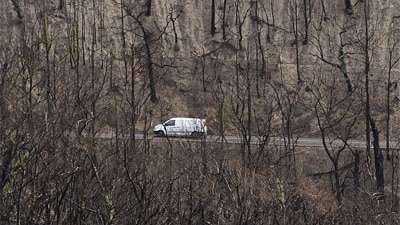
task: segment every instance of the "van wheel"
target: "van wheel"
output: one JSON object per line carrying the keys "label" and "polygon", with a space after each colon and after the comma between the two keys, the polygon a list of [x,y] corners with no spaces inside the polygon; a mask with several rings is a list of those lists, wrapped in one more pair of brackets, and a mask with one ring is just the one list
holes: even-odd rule
{"label": "van wheel", "polygon": [[162,137],[166,136],[164,135],[166,134],[162,131],[158,131],[157,134],[157,136]]}
{"label": "van wheel", "polygon": [[198,132],[192,132],[191,137],[194,138],[198,138],[199,136]]}

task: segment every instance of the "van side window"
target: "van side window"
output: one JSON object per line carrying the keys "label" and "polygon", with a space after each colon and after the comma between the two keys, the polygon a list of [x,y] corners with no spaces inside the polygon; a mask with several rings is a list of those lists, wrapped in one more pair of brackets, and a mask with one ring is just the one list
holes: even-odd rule
{"label": "van side window", "polygon": [[175,120],[171,120],[167,121],[164,125],[165,126],[175,126]]}

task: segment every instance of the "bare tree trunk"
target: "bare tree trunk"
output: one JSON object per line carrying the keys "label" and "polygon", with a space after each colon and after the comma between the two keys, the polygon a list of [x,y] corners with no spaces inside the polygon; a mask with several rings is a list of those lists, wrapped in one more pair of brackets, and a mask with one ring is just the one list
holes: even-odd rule
{"label": "bare tree trunk", "polygon": [[387,160],[390,160],[389,146],[390,140],[390,118],[391,120],[390,113],[390,102],[391,82],[392,61],[392,53],[393,53],[390,49],[389,51],[389,61],[388,76],[387,81],[386,100],[386,134],[385,132],[386,140],[386,156]]}
{"label": "bare tree trunk", "polygon": [[59,0],[58,8],[59,10],[63,10],[65,6],[65,0]]}
{"label": "bare tree trunk", "polygon": [[[4,131],[6,127],[6,123],[2,120],[8,115],[8,111],[6,106],[5,95],[5,83],[6,79],[5,78],[7,75],[9,67],[8,63],[4,63],[2,66],[1,75],[0,73],[1,78],[0,89],[0,118],[2,121],[2,127],[3,131],[0,134],[0,139],[2,142],[6,139],[6,135]],[[11,147],[6,149],[3,147],[0,151],[1,152],[0,183],[0,190],[4,190],[4,186],[5,186],[9,179],[9,168],[12,162],[13,154]],[[6,205],[4,201],[3,192],[5,191],[0,191],[0,210],[1,216],[5,214],[6,209]],[[7,145],[2,145],[5,146]]]}
{"label": "bare tree trunk", "polygon": [[272,24],[274,28],[275,31],[277,28],[275,22],[275,14],[274,5],[274,1],[272,1],[270,2],[271,12],[272,20]]}
{"label": "bare tree trunk", "polygon": [[178,41],[178,36],[176,28],[176,24],[175,23],[177,19],[184,11],[183,12],[183,7],[177,6],[171,6],[171,7],[169,10],[169,17],[168,15],[170,22],[171,20],[172,26],[172,27],[174,35],[174,41],[175,47],[174,45],[174,50],[177,51],[179,50]]}
{"label": "bare tree trunk", "polygon": [[[0,77],[1,81],[0,86],[0,119],[4,117],[7,113],[8,110],[7,110],[5,98],[5,85],[6,77],[8,72],[9,66],[7,62],[6,62],[2,65]],[[4,140],[5,139],[1,138],[4,132],[0,132],[0,140]]]}
{"label": "bare tree trunk", "polygon": [[235,21],[236,19],[235,25],[237,26],[238,32],[237,31],[238,39],[238,49],[242,49],[243,48],[242,44],[243,38],[243,34],[242,27],[246,18],[243,19],[243,22],[240,14],[240,10],[242,9],[239,3],[237,2],[236,1],[235,8]]}
{"label": "bare tree trunk", "polygon": [[141,24],[138,20],[141,29],[144,36],[145,47],[147,59],[147,66],[149,79],[150,93],[150,99],[153,103],[157,102],[157,97],[155,84],[153,68],[153,64],[150,47],[150,39],[145,29],[144,28],[143,24]]}
{"label": "bare tree trunk", "polygon": [[304,8],[303,10],[304,24],[304,38],[302,44],[304,45],[308,44],[308,38],[310,19],[311,19],[309,15],[311,14],[311,5],[309,1],[310,0],[303,0],[303,4]]}
{"label": "bare tree trunk", "polygon": [[14,9],[16,12],[19,19],[22,19],[23,17],[23,9],[20,1],[16,0],[12,0],[13,6],[14,4]]}
{"label": "bare tree trunk", "polygon": [[132,60],[131,61],[131,128],[130,126],[131,133],[130,138],[131,138],[133,154],[134,153],[136,152],[136,140],[135,142],[136,136],[136,131],[135,133],[136,125],[136,111],[135,92],[135,75],[136,71],[135,66],[135,55],[134,44],[132,44],[131,49]]}
{"label": "bare tree trunk", "polygon": [[93,6],[93,17],[92,32],[92,36],[91,57],[91,88],[93,95],[91,96],[93,96],[91,100],[91,108],[90,117],[89,119],[91,124],[90,128],[90,132],[92,137],[92,143],[94,146],[95,142],[95,133],[96,123],[95,125],[96,119],[95,121],[96,115],[96,111],[97,95],[95,86],[96,82],[96,79],[95,74],[96,76],[95,67],[95,50],[97,41],[96,38],[96,25],[97,21],[96,18],[97,14],[96,5],[97,0],[93,0],[92,2]]}
{"label": "bare tree trunk", "polygon": [[86,63],[86,26],[86,3],[87,2],[83,1],[79,4],[82,4],[80,8],[81,12],[81,31],[79,32],[81,37],[81,47],[80,49],[82,53],[82,63],[85,67]]}
{"label": "bare tree trunk", "polygon": [[383,193],[385,184],[384,181],[384,159],[381,149],[380,151],[379,140],[379,131],[376,125],[374,120],[371,117],[371,125],[373,137],[374,157],[375,167],[377,190],[382,193]]}
{"label": "bare tree trunk", "polygon": [[124,10],[134,21],[138,26],[142,35],[137,35],[141,37],[144,43],[145,55],[147,73],[149,81],[150,97],[151,102],[156,103],[158,99],[156,89],[156,81],[154,71],[154,66],[152,53],[151,49],[151,45],[152,41],[150,33],[146,29],[142,21],[141,22],[141,17],[143,14],[143,12],[141,12],[136,15],[135,14],[129,7],[129,6],[122,4],[121,6],[121,10]]}
{"label": "bare tree trunk", "polygon": [[222,26],[223,40],[225,41],[227,39],[226,32],[226,24],[227,26],[226,17],[226,8],[227,0],[224,0],[223,3],[223,7]]}
{"label": "bare tree trunk", "polygon": [[391,97],[391,93],[398,88],[398,81],[392,81],[392,71],[395,66],[400,60],[400,56],[394,58],[396,53],[395,49],[399,47],[400,41],[398,37],[398,33],[395,31],[399,24],[394,16],[392,23],[390,31],[388,43],[389,47],[389,63],[387,85],[386,108],[386,154],[387,160],[390,160],[391,164],[391,210],[394,211],[398,210],[399,204],[398,192],[399,188],[398,165],[398,150],[393,149],[390,156],[390,128],[391,116],[390,118],[391,103],[390,99]]}
{"label": "bare tree trunk", "polygon": [[124,4],[125,6],[124,0],[122,0],[121,5],[120,3],[121,8],[120,6],[121,27],[121,31],[122,43],[122,48],[125,49],[126,47],[126,43],[125,26],[125,22],[124,17],[125,19],[124,8]]}
{"label": "bare tree trunk", "polygon": [[[265,80],[266,72],[266,67],[265,52],[263,46],[262,27],[258,24],[260,23],[256,23],[256,27],[257,33],[256,37],[257,37],[256,58],[256,73],[257,71],[256,80],[256,85],[257,97],[259,98],[261,97],[260,90],[260,78]],[[255,4],[255,17],[257,18],[259,17],[258,10],[258,1],[256,1]],[[260,64],[259,66],[260,62],[261,60],[261,66]]]}
{"label": "bare tree trunk", "polygon": [[75,92],[75,105],[77,106],[81,104],[80,93],[81,86],[80,85],[80,79],[81,81],[80,74],[80,50],[81,48],[79,39],[80,37],[79,22],[78,18],[79,10],[79,3],[75,0],[73,4],[73,22],[72,27],[73,31],[70,33],[72,34],[71,41],[71,45],[72,45],[70,50],[72,67],[75,69],[75,88],[74,86]]}
{"label": "bare tree trunk", "polygon": [[152,15],[151,14],[151,10],[152,0],[147,0],[146,5],[147,7],[145,15],[148,16]]}
{"label": "bare tree trunk", "polygon": [[47,16],[44,16],[43,27],[43,39],[45,47],[46,67],[46,92],[47,110],[48,116],[50,123],[53,123],[53,97],[51,81],[51,77],[50,58],[50,54],[51,44],[49,39],[48,28],[48,21]]}
{"label": "bare tree trunk", "polygon": [[248,59],[247,66],[247,76],[246,74],[247,86],[247,125],[246,130],[247,128],[247,135],[246,137],[248,161],[249,163],[253,164],[253,158],[251,150],[252,125],[251,126],[252,116],[252,102],[251,89],[252,89],[251,85],[250,68],[250,63]]}
{"label": "bare tree trunk", "polygon": [[178,43],[178,34],[177,34],[175,22],[176,18],[173,18],[172,12],[170,18],[172,24],[174,36],[174,43],[176,47]]}
{"label": "bare tree trunk", "polygon": [[[127,44],[125,26],[125,17],[126,15],[124,13],[125,0],[122,0],[121,3],[120,14],[121,12],[121,29],[122,47],[122,57],[124,62],[124,66],[125,82],[127,82],[128,78],[128,60],[126,57],[127,55],[126,50]],[[110,87],[115,86],[113,85],[115,84],[111,83],[112,86]],[[112,82],[114,81],[112,80],[111,80]]]}
{"label": "bare tree trunk", "polygon": [[[218,135],[221,137],[220,142],[220,148],[224,150],[224,143],[226,140],[224,132],[225,130],[225,112],[226,102],[225,92],[223,88],[221,77],[221,73],[217,73],[219,65],[220,62],[216,60],[214,64],[213,63],[214,68],[213,69],[216,81],[217,81],[217,86],[215,90],[215,94],[214,98],[216,99],[218,106],[218,118],[219,124]],[[204,78],[205,68],[205,57],[202,57],[202,70],[203,76]]]}
{"label": "bare tree trunk", "polygon": [[366,100],[365,104],[366,104],[365,108],[366,120],[366,137],[367,151],[368,163],[370,160],[370,144],[371,140],[370,137],[370,133],[372,130],[373,138],[374,158],[375,162],[376,182],[378,192],[383,192],[384,188],[383,158],[383,156],[379,146],[379,131],[371,114],[370,103],[369,83],[370,69],[369,49],[370,47],[369,25],[368,20],[368,7],[369,2],[366,0],[364,3],[364,16],[365,36],[364,57],[365,55],[364,62],[365,84],[365,95]]}
{"label": "bare tree trunk", "polygon": [[[9,171],[12,164],[13,155],[13,151],[11,146],[6,149],[2,149],[1,154],[1,164],[0,185],[0,195],[0,210],[1,216],[5,215],[7,210],[6,208],[7,208],[6,204],[4,201],[4,195],[3,197],[4,190],[4,186],[8,183],[10,178]],[[4,139],[0,133],[2,139],[0,140],[4,140]]]}
{"label": "bare tree trunk", "polygon": [[357,149],[356,148],[353,154],[354,158],[354,182],[355,192],[357,193],[359,192],[360,184],[361,175],[360,170],[360,151]]}
{"label": "bare tree trunk", "polygon": [[329,18],[327,15],[325,5],[324,0],[321,0],[322,12],[323,18],[322,16],[323,21],[327,21]]}
{"label": "bare tree trunk", "polygon": [[215,21],[215,0],[212,0],[211,7],[211,35],[214,36],[216,32]]}
{"label": "bare tree trunk", "polygon": [[297,75],[298,83],[301,83],[302,81],[300,67],[300,52],[299,42],[298,23],[298,18],[299,20],[298,11],[298,7],[297,0],[292,3],[292,11],[293,11],[291,16],[292,24],[292,28],[294,36],[294,39],[292,43],[295,47],[295,52],[296,56],[295,61],[296,59],[296,73]]}
{"label": "bare tree trunk", "polygon": [[353,7],[351,1],[352,0],[345,0],[345,10],[348,15],[354,14],[353,13]]}
{"label": "bare tree trunk", "polygon": [[353,91],[353,90],[350,78],[347,71],[346,57],[346,53],[344,52],[344,48],[345,46],[342,39],[342,34],[346,32],[345,30],[344,30],[340,32],[340,40],[339,57],[340,64],[338,65],[345,79],[347,86],[347,90],[350,95]]}

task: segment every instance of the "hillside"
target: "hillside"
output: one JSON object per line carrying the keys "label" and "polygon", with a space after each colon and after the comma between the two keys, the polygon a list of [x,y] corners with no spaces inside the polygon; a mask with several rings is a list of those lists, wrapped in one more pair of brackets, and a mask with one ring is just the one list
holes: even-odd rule
{"label": "hillside", "polygon": [[[252,103],[251,110],[256,112],[275,107],[277,100],[267,101],[280,84],[284,84],[285,91],[300,88],[299,96],[303,95],[305,87],[315,85],[315,80],[332,78],[342,83],[338,86],[346,88],[346,79],[341,68],[345,68],[352,86],[362,93],[364,72],[364,36],[363,2],[353,2],[352,15],[346,11],[345,1],[310,1],[306,4],[294,1],[283,2],[267,1],[233,2],[215,1],[215,33],[211,31],[211,1],[151,1],[150,15],[146,16],[147,8],[145,2],[123,1],[100,1],[94,4],[88,1],[9,1],[2,2],[1,28],[3,43],[9,43],[3,46],[2,58],[12,76],[32,79],[30,90],[35,96],[46,92],[46,85],[56,93],[70,93],[70,104],[83,104],[87,112],[93,102],[91,94],[100,98],[95,102],[111,102],[106,96],[116,86],[124,97],[123,103],[128,103],[131,97],[132,75],[135,80],[135,96],[146,96],[152,93],[152,101],[158,103],[149,105],[156,121],[173,116],[194,116],[205,117],[214,123],[219,123],[218,112],[223,97],[225,113],[230,113],[232,105],[244,105],[246,89],[251,89]],[[389,58],[388,48],[394,47],[393,63],[398,55],[397,10],[400,6],[396,0],[383,3],[370,2],[368,16],[370,39],[369,50],[372,93],[378,104],[372,109],[378,111],[385,106],[379,98],[387,81]],[[112,108],[98,104],[95,109],[100,113],[112,113]],[[391,80],[396,81],[399,71],[399,65],[395,64],[391,70]],[[88,118],[90,113],[86,112],[70,122]],[[45,99],[46,93],[35,99],[39,102]],[[339,49],[343,49],[343,60],[339,60]],[[305,81],[301,86],[297,86],[297,80]],[[281,115],[274,113],[279,122]],[[137,109],[138,115],[143,113],[142,109]],[[143,102],[137,99],[138,106]],[[22,12],[22,18],[17,17]]]}
{"label": "hillside", "polygon": [[[400,2],[396,0],[381,1],[359,0],[328,1],[324,0],[95,0],[3,0],[0,6],[0,224],[396,224],[399,220],[399,152],[379,145],[382,140],[400,142],[399,88],[400,66]],[[156,138],[149,137],[155,124],[177,116],[206,118],[209,135],[221,135],[221,143],[211,143],[203,140]],[[322,149],[302,148],[294,144],[299,137],[322,138],[324,145]],[[333,144],[336,139],[345,142],[352,139],[367,140],[366,149],[358,149],[346,144],[339,146]],[[238,145],[224,143],[223,135],[239,135],[243,141]],[[113,134],[112,138],[104,140],[95,135],[105,133]],[[272,143],[270,137],[283,137],[283,143]],[[258,144],[252,146],[250,138],[261,138]]]}

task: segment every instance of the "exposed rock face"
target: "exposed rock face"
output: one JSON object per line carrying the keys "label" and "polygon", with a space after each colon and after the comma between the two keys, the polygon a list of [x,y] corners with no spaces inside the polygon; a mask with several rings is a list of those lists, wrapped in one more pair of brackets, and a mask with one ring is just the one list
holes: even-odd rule
{"label": "exposed rock face", "polygon": [[[399,16],[400,3],[396,0],[378,2],[369,0],[365,10],[364,1],[350,1],[353,8],[346,7],[345,1],[313,1],[303,0],[277,1],[273,0],[261,1],[185,0],[155,0],[151,1],[119,0],[82,1],[62,0],[56,1],[10,0],[1,2],[0,13],[1,49],[0,62],[11,66],[7,71],[17,77],[25,74],[34,81],[31,88],[35,93],[36,98],[45,98],[42,92],[51,87],[56,94],[61,92],[56,87],[64,86],[77,102],[82,102],[87,89],[91,90],[89,74],[96,81],[102,80],[106,85],[99,85],[99,92],[105,95],[114,86],[125,87],[121,91],[129,92],[128,85],[135,78],[137,90],[150,95],[153,102],[159,101],[177,106],[165,114],[172,115],[180,111],[191,115],[208,116],[216,111],[198,113],[192,106],[207,105],[215,108],[215,98],[219,99],[221,95],[232,96],[243,94],[241,88],[250,88],[254,96],[266,95],[269,78],[287,84],[303,81],[309,82],[331,74],[347,74],[349,78],[338,76],[339,82],[349,81],[355,88],[362,81],[365,70],[365,45],[368,40],[370,72],[379,83],[384,83],[384,75],[389,67],[389,48],[393,49],[392,59],[396,60],[399,56]],[[400,65],[394,64],[391,71],[393,79],[397,79]],[[368,22],[368,39],[365,31],[365,21]],[[247,87],[245,76],[251,76]],[[212,21],[216,32],[212,34]],[[374,83],[378,88],[383,85]],[[175,93],[176,87],[181,94]]]}

